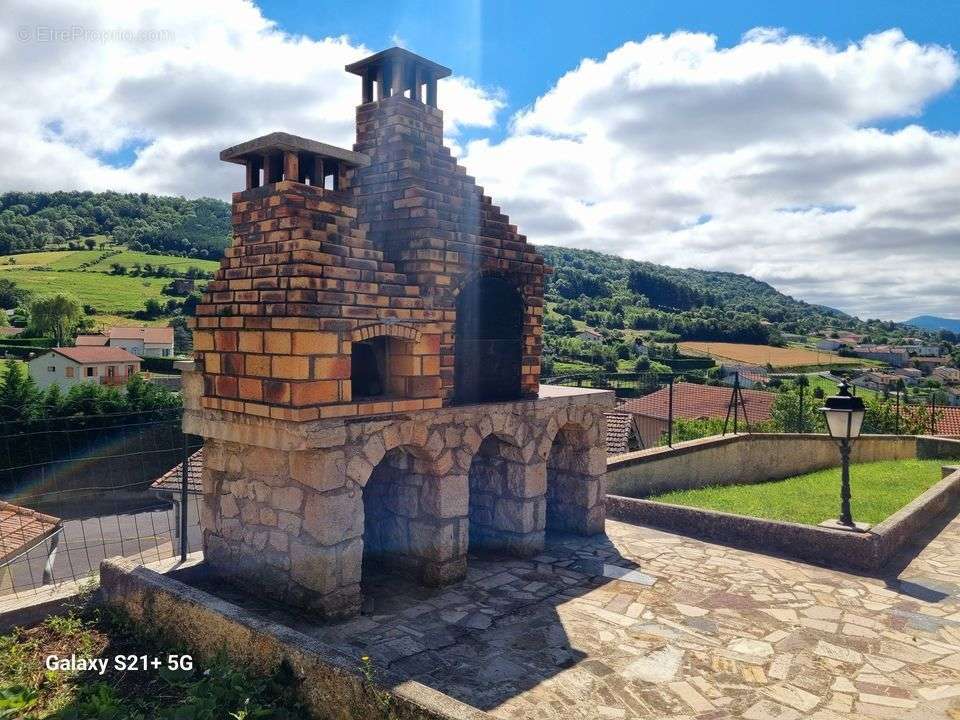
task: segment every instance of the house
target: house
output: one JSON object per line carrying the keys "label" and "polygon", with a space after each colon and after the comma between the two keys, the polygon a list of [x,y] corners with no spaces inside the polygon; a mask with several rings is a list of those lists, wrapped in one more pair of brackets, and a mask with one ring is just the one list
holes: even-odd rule
{"label": "house", "polygon": [[917,356],[910,359],[910,365],[922,371],[926,375],[930,375],[937,367],[942,366],[943,358],[935,357],[925,357]]}
{"label": "house", "polygon": [[827,351],[835,351],[844,346],[846,344],[837,339],[826,338],[818,342],[816,346],[818,350]]}
{"label": "house", "polygon": [[854,386],[881,391],[896,391],[901,381],[906,384],[906,379],[898,375],[891,373],[876,371],[871,371],[854,378],[851,382]]}
{"label": "house", "polygon": [[575,337],[582,340],[599,342],[603,342],[603,337],[601,333],[591,328],[585,328],[577,333]]}
{"label": "house", "polygon": [[[673,385],[673,418],[695,419],[725,419],[731,404],[732,388],[678,382]],[[624,402],[617,410],[633,413],[643,448],[653,447],[669,428],[671,394],[668,386],[653,393]],[[744,404],[737,409],[738,417],[743,421],[745,409],[747,422],[753,424],[769,420],[777,393],[744,389],[742,393]]]}
{"label": "house", "polygon": [[855,345],[852,350],[853,354],[859,357],[886,363],[894,367],[903,367],[909,362],[909,355],[905,347],[892,347],[888,345]]}
{"label": "house", "polygon": [[8,326],[2,326],[0,329],[0,338],[6,338],[13,337],[21,333],[24,329],[24,328]]}
{"label": "house", "polygon": [[946,383],[960,382],[960,369],[947,366],[937,366],[931,371],[931,376]]}
{"label": "house", "polygon": [[939,357],[943,354],[940,345],[934,345],[924,344],[917,340],[913,340],[912,342],[908,341],[904,347],[912,355],[923,357]]}
{"label": "house", "polygon": [[58,347],[34,358],[28,362],[29,373],[40,389],[45,389],[53,385],[58,385],[65,390],[80,383],[89,382],[111,385],[123,385],[134,375],[140,371],[140,358],[119,347],[80,346],[82,347]]}
{"label": "house", "polygon": [[105,346],[122,348],[139,357],[174,357],[174,329],[170,327],[113,327],[105,330],[102,334],[84,335],[76,336],[76,346]]}

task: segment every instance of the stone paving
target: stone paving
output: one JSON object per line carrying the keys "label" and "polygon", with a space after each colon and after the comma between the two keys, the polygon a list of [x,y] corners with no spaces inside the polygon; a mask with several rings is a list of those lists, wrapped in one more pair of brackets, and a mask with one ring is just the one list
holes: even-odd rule
{"label": "stone paving", "polygon": [[429,590],[390,575],[367,582],[364,615],[345,623],[316,626],[288,616],[277,618],[358,658],[368,654],[383,679],[392,682],[413,679],[502,718],[744,718],[749,720],[811,718],[960,718],[960,519],[930,529],[923,548],[901,558],[881,577],[866,577],[707,543],[646,528],[607,521],[607,535],[594,538],[550,538],[544,553],[528,561],[470,557],[467,581],[449,588]]}

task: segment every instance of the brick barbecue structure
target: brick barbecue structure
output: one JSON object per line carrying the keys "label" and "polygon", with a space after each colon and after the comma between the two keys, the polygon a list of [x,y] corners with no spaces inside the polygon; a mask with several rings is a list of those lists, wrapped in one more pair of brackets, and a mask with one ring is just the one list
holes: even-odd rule
{"label": "brick barbecue structure", "polygon": [[542,258],[443,146],[443,115],[437,107],[437,81],[451,73],[447,68],[394,47],[346,67],[361,77],[362,103],[357,109],[357,141],[352,151],[278,131],[222,151],[221,159],[245,166],[246,188],[233,198],[234,239],[197,309],[194,333],[196,371],[185,373],[185,430],[205,437],[202,519],[207,563],[218,573],[257,587],[278,599],[328,615],[349,615],[359,610],[362,573],[378,564],[413,570],[428,584],[450,583],[464,577],[468,547],[528,556],[542,549],[545,528],[590,534],[604,530],[604,412],[613,402],[612,393],[539,386],[545,265]]}

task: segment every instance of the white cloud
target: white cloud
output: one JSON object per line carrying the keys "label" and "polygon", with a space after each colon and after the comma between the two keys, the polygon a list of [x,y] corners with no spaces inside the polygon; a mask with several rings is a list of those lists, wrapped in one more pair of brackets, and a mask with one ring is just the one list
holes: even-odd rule
{"label": "white cloud", "polygon": [[911,125],[895,132],[876,129],[884,120],[919,117],[926,103],[957,83],[960,67],[952,50],[914,43],[893,29],[844,47],[763,27],[749,32],[734,48],[718,48],[712,35],[682,32],[627,43],[600,60],[587,59],[511,120],[510,133],[500,144],[478,140],[468,145],[464,162],[535,242],[587,247],[667,264],[746,272],[810,301],[827,303],[863,315],[902,318],[925,311],[957,316],[960,292],[952,281],[960,269],[960,137]]}
{"label": "white cloud", "polygon": [[[956,85],[960,68],[952,50],[912,42],[894,29],[843,47],[769,28],[757,28],[732,48],[718,48],[712,36],[681,31],[625,44],[600,60],[585,59],[529,107],[513,115],[503,140],[478,139],[461,148],[463,127],[493,128],[506,98],[463,77],[449,78],[439,88],[451,147],[532,241],[598,249],[675,265],[723,269],[751,273],[788,292],[865,315],[902,317],[919,311],[957,315],[960,245],[960,138],[911,125],[895,132],[877,129],[887,119],[921,119],[925,104]],[[0,189],[111,189],[225,197],[241,183],[238,169],[217,161],[218,150],[272,130],[286,130],[349,148],[360,82],[342,67],[372,51],[347,37],[315,39],[283,33],[250,2],[239,0],[103,0],[99,2],[4,0],[0,13],[0,93],[8,100],[0,106]],[[118,169],[103,158],[137,147],[134,164]],[[86,36],[42,39],[42,31],[78,29]],[[152,31],[139,41],[96,33]]]}
{"label": "white cloud", "polygon": [[[252,2],[229,0],[69,1],[6,0],[0,7],[0,24],[6,29],[0,40],[0,93],[9,100],[0,107],[0,189],[112,189],[226,197],[241,183],[237,168],[217,161],[219,149],[280,129],[351,148],[354,138],[354,109],[360,98],[360,79],[344,72],[343,66],[373,52],[347,37],[316,39],[282,33]],[[440,94],[452,138],[465,126],[491,126],[503,102],[498,92],[484,90],[468,79],[455,76],[441,83]],[[114,168],[102,158],[132,146],[139,149],[131,167]],[[144,38],[123,39],[117,31],[153,33]],[[51,36],[54,31],[66,31],[66,37]]]}

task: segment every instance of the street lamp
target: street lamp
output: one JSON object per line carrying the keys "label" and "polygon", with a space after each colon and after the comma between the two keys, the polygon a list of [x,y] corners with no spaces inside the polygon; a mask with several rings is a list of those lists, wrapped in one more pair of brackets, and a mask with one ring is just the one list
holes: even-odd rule
{"label": "street lamp", "polygon": [[828,430],[831,437],[839,443],[842,467],[841,486],[841,511],[839,521],[827,523],[831,526],[854,530],[862,529],[855,524],[852,517],[850,505],[850,489],[849,468],[850,452],[853,442],[859,437],[865,414],[865,405],[861,398],[851,395],[847,382],[843,380],[839,387],[838,394],[827,398],[821,410],[825,417]]}

